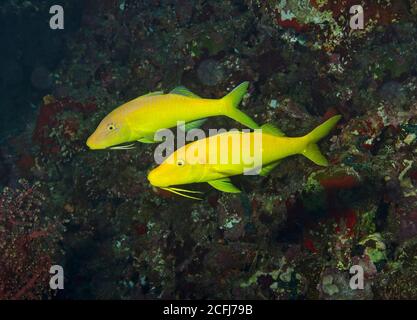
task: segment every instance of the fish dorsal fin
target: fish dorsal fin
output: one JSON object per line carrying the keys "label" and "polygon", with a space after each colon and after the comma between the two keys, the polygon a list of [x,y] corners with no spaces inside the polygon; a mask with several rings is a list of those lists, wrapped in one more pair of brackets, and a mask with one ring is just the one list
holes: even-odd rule
{"label": "fish dorsal fin", "polygon": [[200,98],[199,96],[191,92],[190,90],[183,86],[179,86],[179,87],[174,88],[170,93],[194,98]]}
{"label": "fish dorsal fin", "polygon": [[154,91],[156,92],[151,92],[140,97],[148,97],[153,96],[162,95],[165,93],[162,91]]}
{"label": "fish dorsal fin", "polygon": [[190,122],[187,122],[184,127],[185,132],[187,132],[193,129],[199,128],[200,126],[204,124],[205,120],[206,121],[208,120],[205,118],[203,119],[202,119]]}
{"label": "fish dorsal fin", "polygon": [[209,184],[216,189],[224,192],[233,193],[239,193],[242,191],[240,190],[232,184],[230,178],[222,178],[220,179],[215,180],[211,181],[208,181],[208,185]]}
{"label": "fish dorsal fin", "polygon": [[262,132],[265,133],[270,134],[276,136],[285,136],[285,135],[280,129],[273,125],[269,123],[268,123],[261,126]]}
{"label": "fish dorsal fin", "polygon": [[259,174],[261,176],[266,176],[282,161],[280,160],[277,161],[272,163],[266,166],[263,166]]}

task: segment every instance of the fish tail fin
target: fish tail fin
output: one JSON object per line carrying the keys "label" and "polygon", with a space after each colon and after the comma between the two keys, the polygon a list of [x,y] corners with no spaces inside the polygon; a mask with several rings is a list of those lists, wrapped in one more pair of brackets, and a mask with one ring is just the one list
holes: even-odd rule
{"label": "fish tail fin", "polygon": [[324,166],[328,166],[328,161],[320,151],[318,146],[316,143],[323,138],[329,134],[329,133],[341,118],[341,115],[336,115],[326,121],[314,129],[308,134],[304,138],[307,142],[307,143],[304,149],[301,153],[306,157],[318,165]]}
{"label": "fish tail fin", "polygon": [[252,129],[256,129],[260,127],[250,118],[250,117],[240,110],[239,111],[238,107],[240,103],[247,91],[250,82],[245,81],[238,86],[228,94],[220,100],[224,101],[226,110],[225,115],[242,124]]}

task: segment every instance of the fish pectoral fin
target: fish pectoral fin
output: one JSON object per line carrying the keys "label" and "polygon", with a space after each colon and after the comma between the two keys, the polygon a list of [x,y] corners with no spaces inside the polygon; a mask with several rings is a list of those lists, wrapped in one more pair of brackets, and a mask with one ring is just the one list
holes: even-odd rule
{"label": "fish pectoral fin", "polygon": [[157,143],[159,141],[156,141],[148,137],[142,137],[140,138],[136,141],[143,143],[149,143],[149,144],[153,143]]}
{"label": "fish pectoral fin", "polygon": [[184,131],[187,132],[193,129],[199,128],[200,126],[204,124],[207,119],[205,118],[203,119],[202,119],[190,122],[187,122],[184,127]]}
{"label": "fish pectoral fin", "polygon": [[233,185],[230,179],[231,178],[221,178],[223,179],[211,180],[213,181],[208,181],[208,185],[209,184],[216,189],[222,191],[222,192],[235,193],[239,193],[242,191]]}
{"label": "fish pectoral fin", "polygon": [[194,98],[200,98],[199,96],[191,92],[190,90],[183,86],[179,86],[175,88],[170,92],[170,93]]}
{"label": "fish pectoral fin", "polygon": [[277,161],[272,163],[266,166],[263,166],[259,174],[261,176],[266,176],[282,161],[280,160]]}
{"label": "fish pectoral fin", "polygon": [[267,123],[261,126],[261,128],[263,133],[272,134],[270,135],[279,136],[285,136],[285,134],[278,128],[272,124],[268,123]]}

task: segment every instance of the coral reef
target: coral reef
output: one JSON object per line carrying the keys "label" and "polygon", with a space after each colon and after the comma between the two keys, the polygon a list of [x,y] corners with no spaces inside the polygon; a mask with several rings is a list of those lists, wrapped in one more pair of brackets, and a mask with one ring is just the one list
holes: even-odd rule
{"label": "coral reef", "polygon": [[[137,299],[161,298],[206,299],[376,299],[417,298],[416,258],[417,254],[417,111],[416,10],[415,1],[367,1],[364,5],[367,18],[365,30],[351,31],[348,25],[350,1],[212,1],[158,1],[154,6],[145,1],[89,1],[84,2],[80,24],[82,28],[67,40],[68,52],[54,74],[52,82],[39,106],[35,123],[7,141],[9,147],[0,151],[0,168],[2,185],[15,184],[18,176],[30,181],[16,190],[6,188],[0,199],[0,298],[30,298],[49,297],[47,263],[63,264],[68,282],[58,298]],[[84,142],[103,117],[119,104],[151,91],[168,90],[182,84],[203,97],[222,97],[229,90],[246,79],[252,84],[241,108],[259,123],[273,122],[289,136],[303,135],[321,121],[339,112],[344,117],[336,129],[319,145],[332,165],[320,168],[301,156],[288,157],[267,177],[237,177],[232,180],[245,191],[238,195],[221,193],[206,186],[192,186],[206,194],[202,202],[182,198],[150,187],[146,179],[147,173],[154,165],[154,145],[139,144],[132,150],[88,150]],[[349,288],[350,268],[354,264],[364,268],[365,284],[363,291]],[[203,128],[232,128],[237,124],[226,118],[215,118],[208,121]]]}
{"label": "coral reef", "polygon": [[50,294],[45,284],[49,282],[49,269],[57,257],[59,250],[57,244],[61,233],[59,222],[54,221],[42,215],[43,206],[46,200],[44,195],[40,189],[39,185],[30,185],[22,179],[20,189],[13,189],[5,188],[0,196],[0,299],[36,299],[45,298]]}

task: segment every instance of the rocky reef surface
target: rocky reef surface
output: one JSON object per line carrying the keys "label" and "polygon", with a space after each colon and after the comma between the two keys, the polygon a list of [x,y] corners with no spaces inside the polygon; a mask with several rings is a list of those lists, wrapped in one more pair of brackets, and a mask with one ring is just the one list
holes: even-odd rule
{"label": "rocky reef surface", "polygon": [[[4,188],[0,196],[0,298],[152,299],[157,298],[206,299],[380,299],[417,298],[417,58],[417,4],[416,0],[352,1],[163,0],[157,1],[85,0],[80,13],[80,27],[76,33],[65,36],[66,54],[52,75],[47,94],[39,102],[35,121],[6,141],[0,149],[0,182]],[[85,141],[103,117],[119,104],[151,91],[169,90],[181,84],[203,97],[220,97],[246,79],[252,85],[240,108],[260,123],[274,123],[290,137],[305,134],[322,121],[335,114],[344,115],[337,127],[319,146],[332,165],[322,168],[300,156],[288,157],[267,177],[236,177],[233,181],[245,191],[238,195],[221,193],[206,186],[194,186],[205,193],[204,201],[195,201],[151,188],[146,178],[148,171],[154,167],[154,145],[140,144],[131,150],[88,151]],[[65,290],[54,292],[49,291],[47,263],[63,265],[65,272]],[[362,1],[366,17],[364,30],[350,30],[349,25],[349,7]],[[362,265],[365,277],[363,290],[352,290],[349,285],[352,265]],[[225,118],[212,118],[203,127],[232,128],[237,124]],[[16,3],[7,10],[19,10]]]}

